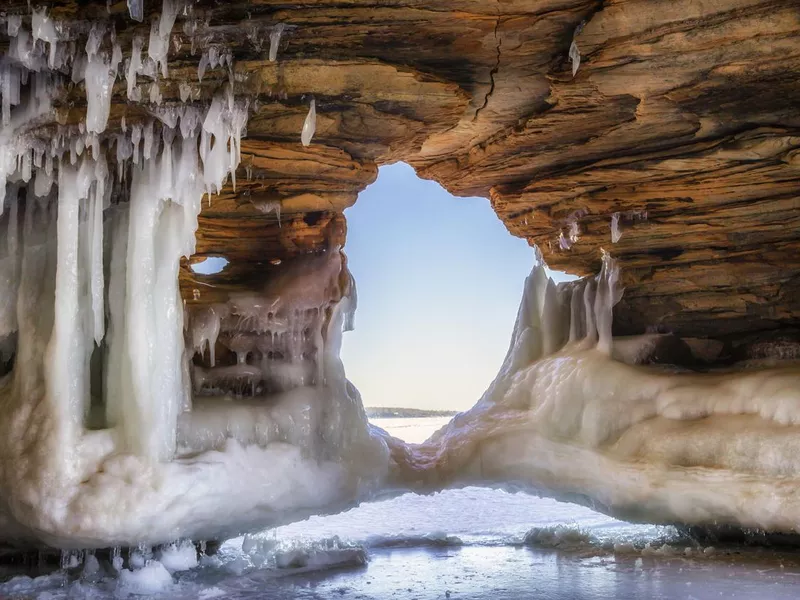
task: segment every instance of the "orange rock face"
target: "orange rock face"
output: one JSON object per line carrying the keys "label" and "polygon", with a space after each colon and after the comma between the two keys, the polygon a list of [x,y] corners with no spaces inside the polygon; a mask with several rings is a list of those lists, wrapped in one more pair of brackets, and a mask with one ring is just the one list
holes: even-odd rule
{"label": "orange rock face", "polygon": [[[596,269],[602,247],[620,259],[627,293],[615,312],[618,333],[638,333],[649,327],[713,337],[790,325],[800,320],[800,97],[800,5],[794,0],[433,0],[279,2],[272,0],[217,2],[199,0],[180,13],[170,36],[169,73],[157,81],[163,104],[206,101],[227,84],[253,100],[236,181],[205,207],[200,219],[197,256],[225,255],[232,263],[221,275],[200,277],[183,268],[182,288],[188,301],[210,301],[290,257],[346,241],[343,211],[375,177],[379,165],[402,159],[455,194],[486,196],[511,233],[539,245],[551,267],[585,275]],[[49,1],[53,18],[105,18],[109,9],[126,59],[135,35],[146,38],[162,2],[146,0],[144,23],[132,22],[125,3]],[[142,106],[127,103],[125,79],[116,82],[109,128],[143,117]],[[80,83],[59,99],[59,120],[77,122],[85,113],[85,94]],[[207,68],[200,82],[197,67],[201,54],[210,51],[230,54],[232,66]],[[300,144],[300,132],[313,97],[317,113],[316,133],[309,147]],[[278,23],[286,24],[274,63],[269,60],[270,34]],[[13,0],[4,8],[9,14],[28,12],[27,1]],[[146,94],[153,81],[141,74],[136,82]]]}

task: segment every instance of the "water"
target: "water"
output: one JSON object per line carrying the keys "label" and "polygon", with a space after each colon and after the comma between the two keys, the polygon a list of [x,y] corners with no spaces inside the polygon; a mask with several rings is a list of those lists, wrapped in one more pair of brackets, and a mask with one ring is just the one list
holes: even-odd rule
{"label": "water", "polygon": [[[312,518],[267,532],[227,541],[216,556],[206,558],[194,569],[145,581],[138,591],[154,597],[183,599],[306,598],[481,598],[504,599],[533,598],[569,599],[592,598],[795,598],[800,580],[800,552],[736,546],[715,548],[684,538],[673,528],[624,523],[574,505],[496,490],[468,488],[424,496],[408,495],[377,503],[367,504],[338,515]],[[139,597],[143,596],[102,571],[80,575],[80,568],[32,579],[23,574],[0,585],[0,598],[36,598],[40,600]],[[421,442],[449,419],[376,419],[377,424],[409,442]],[[282,562],[296,568],[276,568]],[[365,550],[370,562],[362,565]]]}

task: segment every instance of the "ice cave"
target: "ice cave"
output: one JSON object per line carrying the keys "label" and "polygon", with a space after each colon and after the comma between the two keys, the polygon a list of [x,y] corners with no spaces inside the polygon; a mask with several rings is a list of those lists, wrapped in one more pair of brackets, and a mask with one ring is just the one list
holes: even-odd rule
{"label": "ice cave", "polygon": [[[641,523],[731,527],[789,534],[800,529],[800,208],[800,36],[800,8],[795,0],[658,1],[563,0],[304,3],[189,0],[7,0],[0,9],[0,537],[4,548],[113,549],[217,541],[411,491],[425,494],[468,485],[512,489],[581,504],[611,516]],[[483,397],[423,443],[407,443],[368,422],[359,391],[348,381],[339,348],[357,310],[357,283],[348,271],[345,211],[384,165],[402,160],[455,195],[485,197],[510,233],[529,242],[534,256],[505,360]],[[546,266],[580,274],[576,281],[556,283],[547,277]]]}

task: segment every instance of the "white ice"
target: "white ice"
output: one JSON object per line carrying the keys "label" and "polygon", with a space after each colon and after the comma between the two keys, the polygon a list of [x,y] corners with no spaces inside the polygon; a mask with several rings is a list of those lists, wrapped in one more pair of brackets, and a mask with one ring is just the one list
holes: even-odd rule
{"label": "white ice", "polygon": [[301,134],[301,141],[304,146],[309,146],[316,130],[316,102],[314,98],[312,98],[310,104],[309,110],[304,123]]}

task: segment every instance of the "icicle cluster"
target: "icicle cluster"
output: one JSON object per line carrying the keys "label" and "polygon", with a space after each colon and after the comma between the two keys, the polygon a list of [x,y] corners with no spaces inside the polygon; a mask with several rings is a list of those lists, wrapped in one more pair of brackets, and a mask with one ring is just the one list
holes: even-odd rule
{"label": "icicle cluster", "polygon": [[612,243],[616,243],[622,238],[621,221],[623,217],[630,222],[639,220],[640,221],[647,220],[647,210],[632,210],[630,211],[613,213],[611,219],[611,239]]}
{"label": "icicle cluster", "polygon": [[537,263],[527,279],[514,339],[526,348],[524,362],[530,362],[557,352],[566,344],[583,340],[596,345],[600,351],[611,354],[613,308],[623,295],[619,283],[619,268],[611,256],[603,250],[601,272],[595,277],[557,284],[548,277],[543,259],[537,248]]}
{"label": "icicle cluster", "polygon": [[[228,303],[192,308],[189,313],[188,344],[207,366],[195,366],[193,373],[195,392],[214,395],[228,393],[251,396],[280,393],[302,386],[322,385],[323,332],[328,322],[331,308],[352,291],[353,285],[349,276],[343,279],[345,272],[341,254],[336,248],[319,255],[283,263],[272,275],[262,293],[233,294]],[[218,364],[217,344],[222,347],[228,359]]]}
{"label": "icicle cluster", "polygon": [[[107,402],[100,420],[119,429],[126,450],[160,460],[174,456],[176,418],[190,391],[183,352],[182,309],[177,280],[180,257],[193,254],[197,221],[203,195],[220,191],[229,175],[235,176],[247,115],[247,103],[235,100],[230,86],[204,111],[194,106],[152,108],[153,118],[123,126],[120,133],[107,132],[113,85],[121,71],[125,73],[129,100],[141,101],[137,75],[151,76],[150,101],[161,104],[157,75],[166,76],[170,34],[178,13],[178,2],[164,0],[161,16],[153,22],[145,60],[142,56],[144,40],[133,37],[131,57],[121,70],[122,51],[109,24],[97,23],[81,28],[52,21],[44,10],[34,11],[29,19],[13,15],[5,19],[10,50],[0,63],[0,90],[3,126],[0,132],[0,321],[0,351],[3,355],[47,347],[46,354],[18,357],[15,379],[30,389],[42,377],[65,443],[76,437],[90,408],[90,363],[97,348],[104,357],[103,395]],[[67,79],[85,86],[87,103],[86,120],[75,126],[54,126],[53,99]],[[142,2],[128,2],[133,18],[141,18]],[[15,337],[26,341],[16,349]]]}

